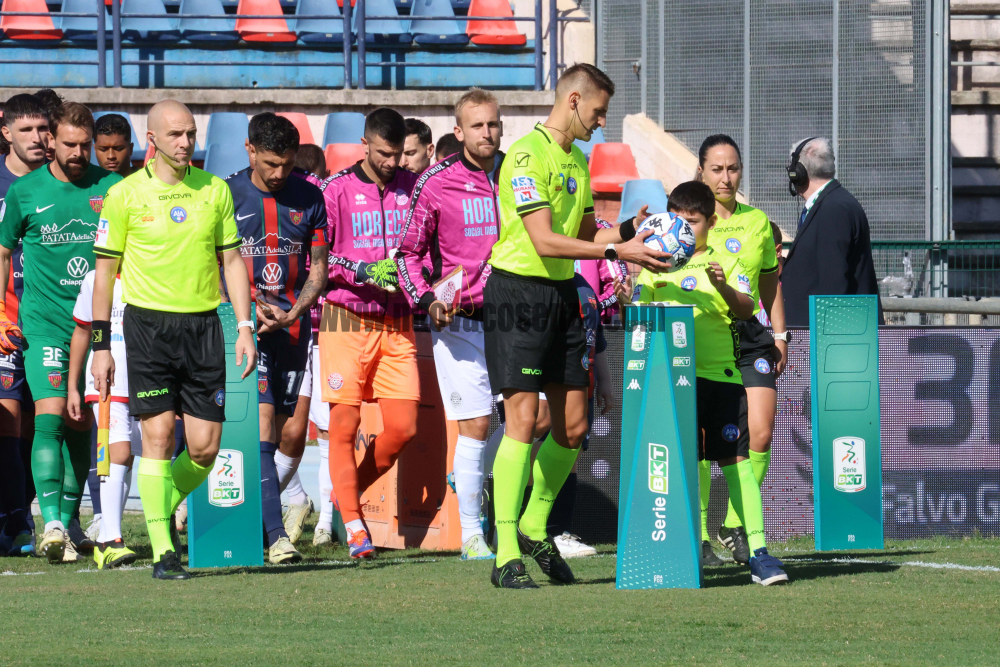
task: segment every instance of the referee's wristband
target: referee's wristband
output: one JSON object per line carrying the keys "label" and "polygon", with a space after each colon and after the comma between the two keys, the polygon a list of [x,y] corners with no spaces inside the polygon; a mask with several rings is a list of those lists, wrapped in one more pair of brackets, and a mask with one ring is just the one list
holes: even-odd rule
{"label": "referee's wristband", "polygon": [[95,321],[92,322],[92,335],[91,342],[94,350],[111,350],[111,325],[110,321]]}
{"label": "referee's wristband", "polygon": [[636,235],[635,224],[635,216],[625,221],[619,225],[619,232],[623,242],[626,242],[632,239]]}

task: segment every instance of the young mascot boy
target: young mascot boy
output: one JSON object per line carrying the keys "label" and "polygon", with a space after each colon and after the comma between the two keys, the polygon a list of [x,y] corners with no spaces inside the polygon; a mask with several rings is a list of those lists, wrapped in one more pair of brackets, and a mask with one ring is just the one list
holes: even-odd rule
{"label": "young mascot boy", "polygon": [[681,216],[689,223],[696,237],[696,251],[686,265],[674,272],[654,274],[644,269],[637,281],[636,300],[643,303],[658,302],[694,305],[698,422],[702,437],[699,458],[718,462],[726,478],[734,508],[747,532],[752,555],[750,561],[752,581],[766,586],[789,581],[781,561],[768,554],[765,541],[760,489],[750,462],[746,394],[736,362],[739,356],[739,343],[734,321],[752,317],[754,308],[750,283],[739,260],[708,247],[707,237],[716,220],[714,195],[709,187],[699,182],[686,182],[671,191],[668,210]]}

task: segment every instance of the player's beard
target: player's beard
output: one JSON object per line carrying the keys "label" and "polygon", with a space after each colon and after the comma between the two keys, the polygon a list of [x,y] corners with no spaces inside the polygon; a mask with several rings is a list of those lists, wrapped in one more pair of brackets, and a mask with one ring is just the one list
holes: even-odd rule
{"label": "player's beard", "polygon": [[46,145],[42,142],[37,142],[23,148],[14,143],[11,144],[11,148],[22,162],[28,165],[38,165],[46,161]]}
{"label": "player's beard", "polygon": [[487,144],[481,143],[472,148],[466,147],[474,158],[485,160],[495,157],[498,149],[496,144]]}
{"label": "player's beard", "polygon": [[60,162],[59,166],[62,170],[64,174],[72,180],[81,177],[85,172],[87,170],[88,162],[82,158],[73,158],[65,163]]}

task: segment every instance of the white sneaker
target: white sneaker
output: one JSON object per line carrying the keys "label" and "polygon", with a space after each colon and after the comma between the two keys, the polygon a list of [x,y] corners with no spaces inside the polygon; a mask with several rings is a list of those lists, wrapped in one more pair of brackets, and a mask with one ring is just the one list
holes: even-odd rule
{"label": "white sneaker", "polygon": [[467,540],[463,545],[460,560],[466,561],[469,560],[484,560],[495,559],[495,554],[491,551],[487,542],[482,534],[477,534]]}
{"label": "white sneaker", "polygon": [[46,557],[50,564],[54,564],[63,562],[65,545],[68,540],[67,534],[62,529],[54,528],[43,533],[41,540],[38,545],[37,551]]}
{"label": "white sneaker", "polygon": [[64,547],[62,559],[61,563],[71,563],[85,560],[85,558],[79,554],[69,534],[69,530],[63,533],[64,537]]}
{"label": "white sneaker", "polygon": [[302,557],[301,553],[297,551],[287,537],[280,537],[269,549],[269,562],[273,564],[296,563],[301,561]]}
{"label": "white sneaker", "polygon": [[89,522],[85,532],[88,539],[96,543],[100,535],[100,524],[102,515],[99,513],[93,515],[91,521]]}
{"label": "white sneaker", "polygon": [[565,559],[592,556],[597,554],[596,549],[582,542],[579,537],[566,532],[553,538],[554,542],[559,551],[560,555]]}
{"label": "white sneaker", "polygon": [[331,532],[326,530],[325,528],[316,528],[313,540],[313,546],[331,546],[334,540]]}
{"label": "white sneaker", "polygon": [[312,514],[314,507],[311,499],[307,498],[306,502],[302,504],[295,504],[289,505],[288,510],[284,517],[284,527],[289,539],[292,544],[295,544],[302,534],[307,518]]}

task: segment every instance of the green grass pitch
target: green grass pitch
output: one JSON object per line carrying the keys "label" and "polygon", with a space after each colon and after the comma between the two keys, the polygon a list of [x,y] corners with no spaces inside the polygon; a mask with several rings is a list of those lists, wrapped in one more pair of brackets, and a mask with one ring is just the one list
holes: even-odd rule
{"label": "green grass pitch", "polygon": [[815,553],[811,539],[771,545],[773,552],[785,560],[792,584],[767,588],[749,584],[749,570],[732,565],[707,570],[703,590],[615,591],[615,550],[609,545],[596,557],[570,561],[581,583],[570,587],[549,586],[532,562],[527,567],[543,586],[537,591],[497,591],[489,585],[490,563],[461,563],[454,553],[383,552],[373,564],[351,564],[345,548],[315,550],[308,531],[299,542],[307,560],[297,566],[200,570],[188,583],[151,580],[148,543],[140,516],[126,516],[126,538],[143,558],[128,571],[97,571],[92,562],[55,567],[39,559],[0,559],[0,650],[1,665],[361,665],[619,664],[624,665],[991,665],[1000,662],[1000,539],[938,539],[890,543],[883,552]]}

